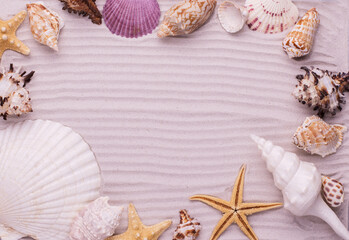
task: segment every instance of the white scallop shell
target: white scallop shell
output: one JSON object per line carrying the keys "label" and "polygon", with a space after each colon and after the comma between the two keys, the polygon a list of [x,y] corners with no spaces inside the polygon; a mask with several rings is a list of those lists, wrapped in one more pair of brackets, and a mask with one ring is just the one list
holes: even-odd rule
{"label": "white scallop shell", "polygon": [[248,14],[245,8],[234,3],[230,1],[225,1],[219,6],[218,11],[218,17],[221,24],[225,31],[229,33],[234,33],[240,31],[243,27],[247,19]]}
{"label": "white scallop shell", "polygon": [[100,197],[91,203],[83,209],[73,223],[70,234],[70,240],[103,240],[110,236],[114,234],[115,230],[119,224],[123,208],[122,206],[115,207],[108,204],[109,197]]}
{"label": "white scallop shell", "polygon": [[70,228],[74,218],[78,215],[79,210],[99,196],[101,181],[100,170],[93,153],[82,137],[71,129],[55,122],[42,120],[31,120],[11,125],[0,133],[0,223],[24,235],[39,240],[68,240]]}
{"label": "white scallop shell", "polygon": [[299,14],[298,9],[291,0],[246,0],[245,6],[249,14],[247,20],[247,24],[251,30],[266,33],[277,33],[282,32],[291,27],[296,23]]}

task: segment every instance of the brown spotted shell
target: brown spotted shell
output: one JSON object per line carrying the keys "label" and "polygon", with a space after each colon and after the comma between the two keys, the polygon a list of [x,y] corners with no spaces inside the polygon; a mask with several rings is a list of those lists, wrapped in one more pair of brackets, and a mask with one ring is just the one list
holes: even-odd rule
{"label": "brown spotted shell", "polygon": [[304,150],[312,154],[317,154],[323,157],[336,152],[337,149],[341,146],[343,139],[343,133],[347,131],[347,127],[342,125],[337,124],[331,125],[327,123],[317,116],[312,116],[306,118],[303,124],[299,127],[293,137],[293,141],[295,145],[299,148]]}
{"label": "brown spotted shell", "polygon": [[175,231],[174,235],[173,240],[195,240],[198,236],[200,232],[201,228],[201,226],[199,222],[195,219],[191,218],[187,212],[187,210],[180,210],[180,223]]}
{"label": "brown spotted shell", "polygon": [[345,99],[344,92],[349,90],[349,84],[348,86],[349,77],[349,73],[340,73],[336,74],[328,71],[317,68],[304,66],[300,68],[306,72],[305,75],[297,75],[298,83],[294,89],[293,96],[301,103],[310,107],[314,109],[312,110],[318,111],[318,115],[322,117],[327,113],[335,115],[337,109],[341,111],[341,104],[345,104]]}
{"label": "brown spotted shell", "polygon": [[344,188],[342,184],[338,181],[332,178],[326,176],[322,176],[322,193],[327,203],[332,207],[337,207],[341,205],[341,204],[344,200]]}

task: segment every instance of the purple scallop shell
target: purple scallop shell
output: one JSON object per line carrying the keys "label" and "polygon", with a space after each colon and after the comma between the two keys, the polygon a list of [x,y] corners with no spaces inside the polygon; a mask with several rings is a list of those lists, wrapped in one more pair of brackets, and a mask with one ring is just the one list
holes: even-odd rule
{"label": "purple scallop shell", "polygon": [[151,33],[158,25],[161,13],[159,5],[157,0],[107,0],[103,10],[103,17],[106,25],[112,33],[123,37],[130,38],[136,38]]}

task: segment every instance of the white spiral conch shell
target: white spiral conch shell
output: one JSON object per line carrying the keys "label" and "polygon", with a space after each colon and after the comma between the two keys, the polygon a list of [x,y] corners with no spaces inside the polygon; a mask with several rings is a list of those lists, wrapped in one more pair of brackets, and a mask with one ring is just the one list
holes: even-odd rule
{"label": "white spiral conch shell", "polygon": [[345,240],[349,240],[349,232],[329,206],[324,202],[321,196],[321,176],[314,164],[300,160],[296,154],[284,151],[281,147],[273,145],[273,143],[257,136],[251,134],[251,138],[257,143],[258,147],[262,152],[262,157],[266,162],[267,168],[273,175],[275,184],[282,192],[284,200],[284,207],[296,216],[316,216],[328,223],[337,234]]}
{"label": "white spiral conch shell", "polygon": [[122,213],[123,207],[119,206],[115,207],[108,204],[109,197],[100,197],[91,203],[85,208],[81,211],[79,215],[72,224],[72,228],[70,234],[70,240],[103,240],[113,235],[120,222],[120,218]]}

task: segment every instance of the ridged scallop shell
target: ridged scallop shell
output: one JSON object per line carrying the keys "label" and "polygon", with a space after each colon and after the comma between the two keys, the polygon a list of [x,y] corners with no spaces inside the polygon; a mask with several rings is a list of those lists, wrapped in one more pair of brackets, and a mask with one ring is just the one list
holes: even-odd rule
{"label": "ridged scallop shell", "polygon": [[322,193],[326,202],[332,207],[339,207],[342,203],[344,200],[344,188],[342,184],[338,181],[332,178],[326,176],[322,176]]}
{"label": "ridged scallop shell", "polygon": [[23,73],[19,67],[16,71],[11,63],[9,69],[1,68],[0,77],[0,115],[6,120],[8,115],[9,116],[15,115],[19,116],[25,113],[31,112],[32,108],[30,103],[29,92],[25,87],[28,82],[30,82],[31,78],[34,74],[34,70],[28,74],[24,71]]}
{"label": "ridged scallop shell", "polygon": [[347,127],[342,125],[337,124],[331,125],[327,123],[317,116],[312,116],[306,118],[303,124],[297,130],[293,137],[293,141],[295,145],[299,148],[304,150],[312,154],[317,154],[323,157],[336,152],[337,149],[341,146],[343,139],[343,133],[347,131]]}
{"label": "ridged scallop shell", "polygon": [[110,206],[108,203],[109,197],[100,197],[91,203],[87,206],[80,212],[78,217],[73,222],[70,234],[70,240],[103,240],[110,236],[114,234],[115,230],[119,224],[122,211],[124,207],[118,207]]}
{"label": "ridged scallop shell", "polygon": [[238,5],[230,1],[223,1],[225,2],[221,3],[218,9],[218,17],[223,29],[229,33],[234,33],[240,31],[243,27],[247,19],[248,14],[245,8]]}
{"label": "ridged scallop shell", "polygon": [[80,210],[89,203],[99,197],[101,181],[100,170],[93,153],[82,137],[71,129],[55,122],[42,120],[27,121],[11,125],[0,132],[0,224],[13,229],[24,236],[29,236],[37,240],[68,240],[69,236],[71,225]]}
{"label": "ridged scallop shell", "polygon": [[58,45],[59,31],[63,28],[64,24],[63,19],[55,12],[46,7],[44,3],[40,2],[36,2],[38,3],[33,3],[27,4],[27,9],[29,14],[29,18],[31,27],[31,31],[33,35],[34,39],[43,44],[46,45],[55,50],[58,51]]}
{"label": "ridged scallop shell", "polygon": [[284,50],[288,55],[291,58],[301,57],[306,55],[310,53],[313,43],[316,31],[320,22],[319,15],[315,8],[312,8],[299,20],[292,30],[286,37],[283,41],[282,45]]}
{"label": "ridged scallop shell", "polygon": [[174,5],[165,13],[164,18],[161,24],[157,33],[158,37],[162,38],[169,36],[176,36],[183,35],[191,33],[203,25],[213,13],[216,5],[216,0],[186,0],[178,3]]}
{"label": "ridged scallop shell", "polygon": [[158,26],[159,20],[161,14],[159,5],[157,0],[141,0],[143,1],[135,0],[107,0],[103,10],[103,15],[105,23],[111,32],[117,35],[128,38],[136,38],[150,33]]}
{"label": "ridged scallop shell", "polygon": [[190,217],[186,210],[184,209],[185,210],[180,210],[180,222],[175,231],[174,235],[173,240],[194,240],[198,237],[202,227],[201,226],[199,222],[195,219]]}
{"label": "ridged scallop shell", "polygon": [[293,93],[296,99],[303,104],[307,105],[315,110],[317,110],[320,117],[322,117],[328,112],[335,116],[337,108],[341,112],[342,108],[340,104],[345,104],[346,100],[345,99],[344,92],[349,90],[348,79],[349,81],[349,73],[339,73],[337,74],[317,68],[304,66],[300,68],[307,72],[305,75],[297,75],[298,83]]}
{"label": "ridged scallop shell", "polygon": [[246,0],[245,6],[249,14],[248,16],[247,23],[248,27],[252,30],[270,34],[282,32],[291,27],[297,22],[299,12],[297,7],[293,3],[291,0],[277,0],[279,1],[271,0]]}

